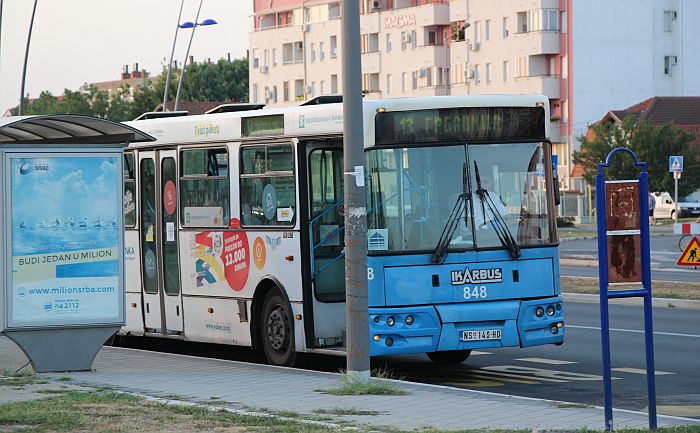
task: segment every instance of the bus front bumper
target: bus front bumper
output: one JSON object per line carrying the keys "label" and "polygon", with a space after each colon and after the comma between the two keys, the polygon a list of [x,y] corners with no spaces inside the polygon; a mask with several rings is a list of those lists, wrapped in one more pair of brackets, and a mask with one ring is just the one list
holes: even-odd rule
{"label": "bus front bumper", "polygon": [[560,296],[526,301],[512,300],[426,306],[390,308],[369,308],[370,356],[420,353],[453,350],[478,349],[500,347],[525,347],[548,344],[561,344],[564,340],[564,321],[562,300]]}

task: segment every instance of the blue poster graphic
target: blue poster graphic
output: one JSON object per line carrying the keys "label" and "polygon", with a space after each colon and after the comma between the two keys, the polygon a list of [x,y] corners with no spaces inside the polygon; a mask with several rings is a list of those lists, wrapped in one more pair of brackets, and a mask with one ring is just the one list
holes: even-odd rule
{"label": "blue poster graphic", "polygon": [[11,174],[12,291],[10,323],[14,326],[37,326],[51,324],[113,323],[122,320],[119,281],[119,254],[120,212],[122,212],[121,179],[117,157],[62,156],[45,158],[11,158],[10,166]]}

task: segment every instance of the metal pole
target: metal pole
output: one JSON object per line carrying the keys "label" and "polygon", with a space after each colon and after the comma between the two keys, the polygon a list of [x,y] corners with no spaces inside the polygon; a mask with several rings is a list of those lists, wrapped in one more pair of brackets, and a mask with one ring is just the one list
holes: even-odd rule
{"label": "metal pole", "polygon": [[24,106],[24,94],[25,90],[26,74],[28,59],[31,38],[34,21],[38,0],[35,0],[34,2],[28,35],[27,40],[24,61],[22,77],[21,85],[20,98],[20,102],[18,111],[18,115],[22,115],[23,110]]}
{"label": "metal pole", "polygon": [[344,118],[344,167],[345,225],[347,337],[347,375],[350,380],[366,382],[370,380],[368,307],[367,268],[367,245],[366,206],[364,166],[363,113],[361,79],[359,1],[343,1],[341,5],[342,27],[343,114]]}
{"label": "metal pole", "polygon": [[181,0],[181,4],[176,25],[174,37],[170,56],[167,71],[163,100],[163,111],[167,111],[167,102],[171,71],[178,32],[180,27],[181,16],[184,4],[184,0]]}
{"label": "metal pole", "polygon": [[610,348],[608,294],[608,259],[606,227],[605,178],[599,165],[599,171],[596,177],[596,200],[597,208],[596,212],[598,235],[598,258],[599,262],[600,302],[601,338],[603,373],[604,397],[604,406],[605,428],[609,431],[613,431],[612,390],[611,363]]}
{"label": "metal pole", "polygon": [[[649,219],[642,217],[640,220],[640,240],[642,268],[642,283],[645,290],[644,299],[645,350],[646,358],[647,382],[648,406],[648,421],[650,430],[655,430],[657,426],[656,390],[655,383],[655,366],[653,336],[652,297],[652,287],[650,263],[650,244]],[[648,174],[646,171],[646,165],[643,165],[640,177],[640,197],[648,197]],[[641,200],[641,215],[648,215],[648,200]]]}
{"label": "metal pole", "polygon": [[680,220],[679,219],[678,204],[678,174],[674,172],[674,182],[675,186],[674,197],[675,217],[676,221]]}
{"label": "metal pole", "polygon": [[195,31],[198,24],[199,15],[202,7],[203,0],[200,0],[200,2],[197,13],[195,19],[194,24],[188,46],[183,63],[181,73],[179,79],[178,84],[174,106],[174,111],[177,111],[178,107],[179,99],[184,76],[185,75],[188,59],[190,49]]}

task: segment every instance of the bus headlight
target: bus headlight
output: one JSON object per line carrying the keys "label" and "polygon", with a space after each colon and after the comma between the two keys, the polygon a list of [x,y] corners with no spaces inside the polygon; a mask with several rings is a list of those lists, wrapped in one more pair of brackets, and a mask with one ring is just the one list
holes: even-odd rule
{"label": "bus headlight", "polygon": [[541,307],[537,307],[535,313],[537,317],[543,317],[545,312],[544,313],[544,309]]}
{"label": "bus headlight", "polygon": [[388,317],[386,322],[388,326],[393,326],[395,323],[395,319],[392,317]]}
{"label": "bus headlight", "polygon": [[547,315],[549,316],[553,316],[555,312],[555,311],[554,307],[550,306],[548,306],[547,309]]}
{"label": "bus headlight", "polygon": [[410,315],[408,315],[407,317],[406,315],[405,321],[406,325],[411,326],[414,322],[414,317]]}

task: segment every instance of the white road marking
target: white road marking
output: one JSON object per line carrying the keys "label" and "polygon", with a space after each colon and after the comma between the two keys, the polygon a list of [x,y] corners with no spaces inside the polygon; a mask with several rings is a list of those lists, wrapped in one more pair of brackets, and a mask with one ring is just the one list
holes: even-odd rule
{"label": "white road marking", "polygon": [[[653,334],[656,335],[672,336],[681,337],[696,338],[700,338],[700,335],[694,334],[675,333],[663,332],[654,331]],[[574,325],[565,325],[565,328],[581,329],[596,330],[601,330],[601,327],[584,326]],[[610,331],[623,332],[635,333],[639,333],[643,334],[645,331],[641,330],[637,330],[616,328],[610,328]]]}
{"label": "white road marking", "polygon": [[517,361],[523,361],[528,362],[548,364],[554,365],[558,365],[575,364],[579,362],[569,361],[557,360],[553,359],[535,358],[518,358]]}
{"label": "white road marking", "polygon": [[[631,373],[638,374],[646,375],[647,373],[646,369],[633,368],[629,367],[623,367],[621,368],[613,368],[610,370],[621,372]],[[660,371],[655,371],[655,375],[671,375],[676,373]]]}

